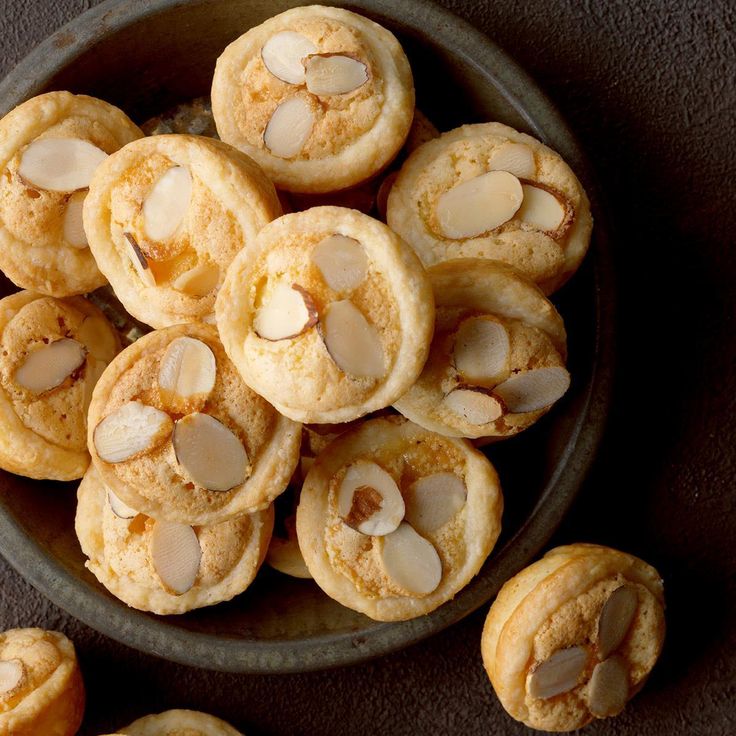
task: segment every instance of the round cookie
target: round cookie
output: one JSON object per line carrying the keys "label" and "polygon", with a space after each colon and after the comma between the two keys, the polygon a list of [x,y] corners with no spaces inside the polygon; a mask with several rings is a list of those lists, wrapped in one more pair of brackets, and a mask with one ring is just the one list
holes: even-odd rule
{"label": "round cookie", "polygon": [[37,479],[70,480],[82,477],[89,463],[86,441],[87,409],[96,383],[105,368],[120,349],[119,337],[100,310],[82,297],[58,299],[22,290],[0,300],[0,467],[13,473]]}
{"label": "round cookie", "polygon": [[654,568],[634,556],[598,545],[575,544],[556,548],[506,582],[490,609],[483,632],[481,650],[485,667],[494,689],[504,707],[512,717],[533,728],[548,731],[571,731],[582,727],[594,719],[616,715],[643,685],[661,651],[665,629],[662,579]]}
{"label": "round cookie", "polygon": [[577,270],[588,248],[592,227],[589,201],[577,177],[558,154],[532,137],[498,122],[462,126],[420,146],[404,164],[389,195],[387,207],[387,224],[415,248],[426,267],[454,258],[477,257],[498,260],[512,265],[530,277],[547,294],[554,292]]}
{"label": "round cookie", "polygon": [[273,507],[211,526],[192,526],[152,519],[128,507],[106,488],[93,465],[88,470],[79,487],[75,529],[83,552],[89,558],[85,565],[110,592],[131,607],[163,615],[178,614],[231,599],[242,592],[251,584],[265,556],[273,526]]}
{"label": "round cookie", "polygon": [[188,710],[170,710],[159,714],[142,717],[117,733],[126,736],[244,736],[238,731],[220,719],[205,713]]}
{"label": "round cookie", "polygon": [[317,457],[303,485],[297,516],[298,541],[309,571],[323,591],[343,605],[381,621],[407,620],[430,612],[452,598],[477,574],[493,547],[500,532],[503,501],[497,476],[490,462],[466,440],[446,438],[423,429],[401,417],[374,418],[337,438]]}
{"label": "round cookie", "polygon": [[389,405],[405,392],[417,378],[426,359],[434,323],[434,304],[431,288],[423,268],[410,248],[382,223],[356,211],[335,207],[319,207],[281,217],[263,229],[252,246],[242,251],[232,263],[217,302],[217,325],[226,350],[248,384],[292,420],[314,423],[342,423]]}
{"label": "round cookie", "polygon": [[414,89],[410,65],[399,43],[389,31],[364,17],[344,9],[315,5],[290,9],[253,28],[228,46],[218,60],[212,84],[212,108],[220,138],[255,158],[279,189],[297,192],[329,192],[353,186],[380,172],[400,150],[410,129],[414,108]]}
{"label": "round cookie", "polygon": [[500,262],[481,259],[458,259],[438,264],[428,269],[437,307],[436,326],[428,360],[419,379],[394,405],[405,416],[424,427],[448,436],[500,439],[511,436],[529,427],[548,411],[569,387],[570,377],[566,367],[566,333],[562,319],[553,305],[532,282],[512,268]]}
{"label": "round cookie", "polygon": [[85,700],[85,690],[72,641],[59,632],[31,628],[8,630],[0,634],[0,733],[15,736],[37,736],[41,735],[72,736],[77,733],[83,719]]}
{"label": "round cookie", "polygon": [[61,297],[86,293],[104,284],[106,280],[97,267],[82,226],[82,206],[93,170],[110,154],[144,134],[119,108],[94,98],[62,91],[43,94],[26,101],[0,120],[0,269],[19,287],[52,296]]}
{"label": "round cookie", "polygon": [[214,327],[200,323],[170,327],[144,336],[123,351],[106,370],[95,389],[89,411],[88,443],[94,464],[106,485],[127,505],[148,516],[184,524],[213,525],[265,507],[285,489],[299,458],[300,426],[277,413],[272,406],[245,385],[225,353]]}
{"label": "round cookie", "polygon": [[127,311],[139,320],[156,328],[187,322],[212,320],[216,295],[229,265],[236,253],[251,242],[262,227],[282,212],[273,186],[259,167],[244,154],[218,141],[191,135],[158,135],[135,141],[107,159],[95,172],[84,207],[84,224],[92,251],[99,266]]}

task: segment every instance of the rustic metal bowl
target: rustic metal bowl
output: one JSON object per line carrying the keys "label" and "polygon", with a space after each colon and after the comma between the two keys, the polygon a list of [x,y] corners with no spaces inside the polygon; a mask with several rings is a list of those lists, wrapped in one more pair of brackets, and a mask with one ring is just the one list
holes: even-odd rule
{"label": "rustic metal bowl", "polygon": [[[376,623],[333,602],[310,581],[291,579],[265,568],[250,589],[230,603],[176,617],[157,617],[132,610],[111,596],[86,569],[74,532],[75,484],[37,482],[5,473],[0,474],[0,551],[20,573],[58,605],[91,626],[125,644],[182,663],[229,671],[280,673],[316,669],[361,661],[408,645],[443,629],[489,601],[502,584],[536,555],[558,525],[582,483],[601,436],[608,404],[613,338],[613,285],[605,229],[589,169],[568,128],[543,94],[503,51],[467,24],[436,5],[420,0],[364,0],[347,5],[392,29],[404,45],[415,73],[419,107],[444,131],[465,122],[499,120],[536,135],[563,154],[585,183],[592,197],[596,219],[594,246],[583,268],[555,300],[568,322],[572,384],[569,394],[540,423],[519,437],[493,446],[487,451],[499,470],[505,492],[504,532],[496,549],[474,581],[453,600],[431,614],[406,623]],[[0,112],[4,113],[30,96],[57,88],[98,96],[122,107],[139,123],[177,103],[208,92],[216,58],[224,47],[248,28],[298,3],[280,0],[110,0],[90,10],[45,41],[0,84]],[[10,282],[3,282],[2,295],[14,290]]]}

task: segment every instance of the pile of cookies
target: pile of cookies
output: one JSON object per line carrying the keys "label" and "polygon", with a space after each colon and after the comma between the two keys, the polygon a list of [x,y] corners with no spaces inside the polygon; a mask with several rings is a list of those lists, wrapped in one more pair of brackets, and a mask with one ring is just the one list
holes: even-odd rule
{"label": "pile of cookies", "polygon": [[[202,99],[138,128],[122,111],[98,99],[54,91],[24,102],[0,121],[0,268],[22,291],[0,301],[0,467],[32,478],[80,479],[76,531],[89,568],[105,588],[132,607],[161,614],[180,613],[230,599],[250,586],[264,560],[285,574],[312,578],[330,597],[379,621],[403,620],[428,613],[455,596],[479,571],[499,536],[503,503],[498,476],[477,445],[517,435],[549,411],[570,387],[565,325],[548,296],[573,276],[588,248],[592,226],[588,199],[578,179],[560,156],[537,140],[499,123],[467,125],[442,134],[415,108],[411,67],[397,39],[380,25],[347,10],[312,5],[287,11],[246,32],[223,51],[215,69],[210,108]],[[509,713],[537,727],[573,728],[620,709],[657,660],[662,602],[657,575],[619,552],[574,548],[582,577],[551,597],[552,560],[504,590],[490,615],[483,650],[492,681]],[[629,657],[631,670],[618,666],[618,700],[603,707],[595,683],[614,679],[612,657]],[[620,643],[600,649],[596,615],[622,628]],[[537,583],[547,590],[530,623],[518,611]],[[654,642],[644,654],[630,649],[640,630]],[[607,572],[588,582],[590,558]],[[565,609],[583,606],[585,625],[552,601]],[[520,623],[508,642],[506,623],[519,615]],[[274,500],[284,513],[274,536]]]}

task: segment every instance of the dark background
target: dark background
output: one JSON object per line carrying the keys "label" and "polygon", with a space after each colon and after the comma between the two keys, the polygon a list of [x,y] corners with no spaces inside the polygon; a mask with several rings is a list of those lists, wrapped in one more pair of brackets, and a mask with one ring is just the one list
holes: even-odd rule
{"label": "dark background", "polygon": [[[597,1],[444,0],[444,4],[488,34],[530,73],[560,109],[589,156],[609,201],[619,290],[616,386],[609,426],[591,476],[554,542],[595,541],[636,553],[659,568],[666,581],[669,632],[664,653],[647,686],[620,717],[587,727],[587,735],[699,734],[717,736],[736,733],[736,493],[733,486],[736,469],[736,340],[733,333],[736,286],[736,2],[624,0]],[[310,675],[241,676],[210,673],[161,661],[108,640],[54,607],[0,560],[0,628],[35,626],[62,630],[76,642],[90,697],[83,734],[95,735],[117,729],[136,716],[176,706],[215,712],[252,736],[372,734],[529,734],[505,715],[491,690],[480,662],[479,639],[486,608],[431,640],[370,664]],[[0,78],[40,40],[95,2],[79,0],[0,0]]]}

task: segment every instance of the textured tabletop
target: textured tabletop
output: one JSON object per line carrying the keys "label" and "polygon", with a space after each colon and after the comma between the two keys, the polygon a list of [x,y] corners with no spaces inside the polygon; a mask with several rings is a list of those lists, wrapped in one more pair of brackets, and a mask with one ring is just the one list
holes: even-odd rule
{"label": "textured tabletop", "polygon": [[[736,734],[736,553],[733,539],[736,526],[736,338],[734,331],[736,268],[734,180],[736,173],[736,4],[698,0],[555,0],[520,3],[516,0],[445,0],[444,4],[488,34],[523,65],[559,107],[589,155],[608,198],[616,232],[614,250],[619,285],[617,375],[613,409],[601,452],[575,508],[555,537],[556,542],[589,541],[609,544],[635,553],[657,566],[665,578],[669,628],[665,652],[645,689],[619,718],[590,726],[584,733],[635,736],[663,734]],[[248,734],[331,736],[374,734],[519,734],[531,732],[507,718],[493,695],[482,668],[478,645],[485,609],[429,641],[369,664],[317,674],[286,676],[239,676],[211,673],[163,662],[108,640],[55,608],[0,560],[0,627],[37,626],[64,630],[76,643],[90,695],[83,735],[106,733],[142,714],[172,707],[189,707],[219,714]],[[90,6],[95,0],[0,0],[0,76],[48,34]]]}

